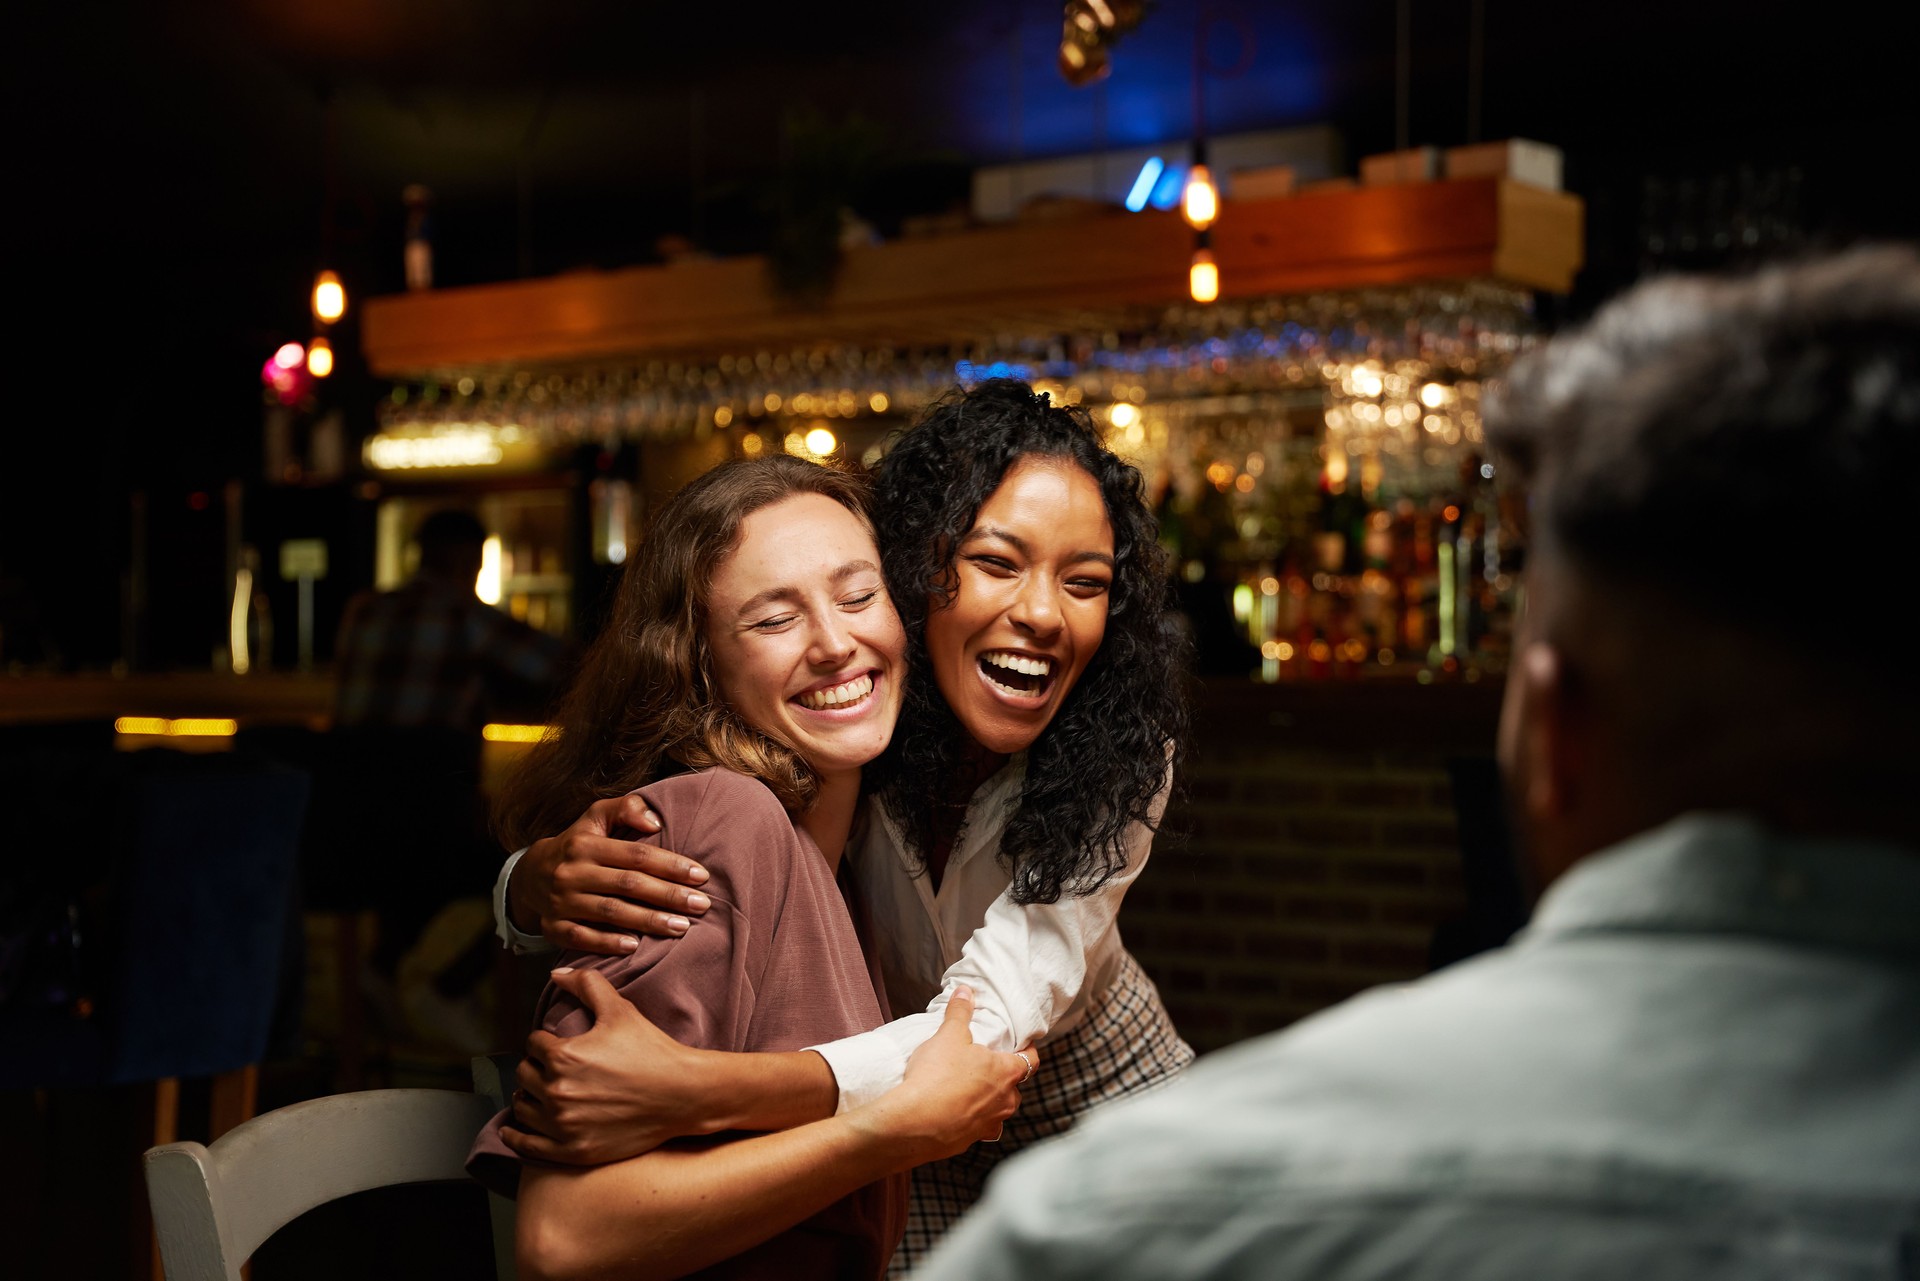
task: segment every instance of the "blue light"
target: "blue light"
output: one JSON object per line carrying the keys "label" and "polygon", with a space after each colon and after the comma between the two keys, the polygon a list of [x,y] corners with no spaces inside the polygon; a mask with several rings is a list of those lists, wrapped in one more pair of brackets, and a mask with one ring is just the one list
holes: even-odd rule
{"label": "blue light", "polygon": [[1179,203],[1184,189],[1186,173],[1185,166],[1176,164],[1167,168],[1153,189],[1149,201],[1154,208],[1161,210],[1171,209]]}
{"label": "blue light", "polygon": [[1144,163],[1125,200],[1125,206],[1129,211],[1138,212],[1144,209],[1153,190],[1165,167],[1164,163],[1160,157],[1152,156]]}

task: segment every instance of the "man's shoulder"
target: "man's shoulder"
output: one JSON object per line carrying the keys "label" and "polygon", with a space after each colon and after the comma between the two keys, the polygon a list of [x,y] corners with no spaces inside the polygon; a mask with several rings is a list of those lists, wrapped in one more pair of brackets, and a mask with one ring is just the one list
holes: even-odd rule
{"label": "man's shoulder", "polygon": [[[1680,1003],[1702,976],[1680,952],[1697,944],[1639,937],[1556,948],[1514,947],[1461,963],[1416,983],[1377,989],[1283,1031],[1206,1056],[1175,1086],[1104,1108],[1064,1139],[1009,1164],[996,1180],[985,1225],[964,1237],[1005,1276],[1143,1276],[1556,1275],[1553,1263],[1607,1248],[1608,1222],[1640,1234],[1637,1257],[1659,1257],[1693,1236],[1758,1240],[1788,1222],[1816,1235],[1844,1219],[1883,1223],[1919,1213],[1920,1164],[1871,1139],[1872,1119],[1920,1102],[1920,1074],[1885,1070],[1872,1055],[1755,1040],[1758,1022],[1784,1034],[1780,989],[1767,1006],[1722,1001],[1720,1023],[1696,1024],[1714,1011]],[[1483,1267],[1474,1261],[1498,1240],[1538,1245],[1537,1267]],[[1408,1267],[1345,1271],[1331,1261],[1368,1255],[1400,1258]],[[937,1281],[993,1271],[932,1269]],[[1819,1070],[1844,1084],[1808,1085]],[[1436,1265],[1451,1250],[1458,1270]]]}

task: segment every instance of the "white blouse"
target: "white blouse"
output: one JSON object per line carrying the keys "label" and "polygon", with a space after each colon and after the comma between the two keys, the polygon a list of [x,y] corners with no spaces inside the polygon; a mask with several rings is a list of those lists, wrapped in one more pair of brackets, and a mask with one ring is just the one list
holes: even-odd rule
{"label": "white blouse", "polygon": [[[963,983],[974,991],[973,1040],[1004,1052],[1054,1039],[1075,1028],[1111,981],[1123,951],[1116,919],[1127,888],[1140,873],[1150,853],[1153,830],[1136,822],[1125,832],[1125,868],[1094,893],[1046,904],[1015,904],[1007,894],[1010,876],[996,857],[1006,821],[1017,804],[1027,759],[1021,753],[975,791],[937,893],[926,874],[913,872],[898,825],[877,805],[856,838],[849,864],[875,926],[871,932],[892,1011],[918,1010],[870,1032],[815,1047],[834,1071],[842,1112],[872,1100],[901,1081],[909,1055],[938,1029],[951,991]],[[505,887],[520,854],[508,858],[495,885],[494,908],[500,936],[518,952],[548,950],[551,944],[513,928],[505,913]],[[1171,769],[1150,809],[1155,826],[1163,814],[1171,784]]]}

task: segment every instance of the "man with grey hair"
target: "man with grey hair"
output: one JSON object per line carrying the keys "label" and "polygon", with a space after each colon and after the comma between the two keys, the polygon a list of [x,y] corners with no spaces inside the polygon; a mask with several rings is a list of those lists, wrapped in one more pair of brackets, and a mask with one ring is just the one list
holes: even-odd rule
{"label": "man with grey hair", "polygon": [[1911,249],[1881,247],[1729,279],[1675,278],[1640,286],[1518,364],[1488,423],[1490,439],[1530,491],[1528,590],[1506,694],[1498,749],[1517,831],[1545,893],[1529,928],[1510,945],[1409,985],[1376,990],[1287,1030],[1208,1057],[1168,1091],[1109,1109],[1006,1168],[917,1277],[1653,1278],[1916,1278],[1920,1273],[1920,706],[1911,634],[1894,623],[1915,547],[1913,507],[1920,496],[1920,261]]}

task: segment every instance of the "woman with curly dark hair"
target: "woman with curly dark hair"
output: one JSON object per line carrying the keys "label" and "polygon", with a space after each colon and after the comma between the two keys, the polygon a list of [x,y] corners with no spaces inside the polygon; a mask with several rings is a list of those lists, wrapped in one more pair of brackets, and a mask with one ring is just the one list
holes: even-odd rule
{"label": "woman with curly dark hair", "polygon": [[[529,1093],[511,1140],[530,1156],[586,1163],[624,1157],[673,1135],[703,1132],[810,1098],[822,1110],[855,1108],[899,1081],[909,1054],[937,1028],[950,994],[963,985],[975,992],[974,1038],[1002,1050],[1037,1042],[1043,1061],[1001,1143],[916,1169],[909,1229],[893,1268],[907,1270],[975,1198],[993,1165],[1028,1142],[1064,1130],[1092,1105],[1166,1082],[1191,1060],[1150,983],[1121,944],[1115,922],[1122,896],[1147,859],[1186,724],[1184,648],[1167,618],[1164,561],[1137,471],[1104,447],[1086,414],[1004,379],[944,399],[894,445],[877,470],[875,516],[886,580],[909,637],[906,701],[891,747],[865,774],[871,803],[848,860],[874,921],[873,949],[894,1009],[923,1011],[799,1055],[689,1055],[636,1016],[578,1037],[562,1090],[555,1074],[521,1081]],[[607,836],[620,825],[651,828],[642,806],[625,798],[599,803],[560,836],[537,842],[503,870],[498,902],[504,936],[521,947],[540,944],[512,922],[535,922],[556,942],[589,950],[631,950],[633,934],[682,933],[705,904],[684,862]]]}

